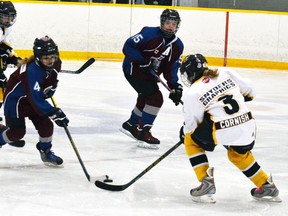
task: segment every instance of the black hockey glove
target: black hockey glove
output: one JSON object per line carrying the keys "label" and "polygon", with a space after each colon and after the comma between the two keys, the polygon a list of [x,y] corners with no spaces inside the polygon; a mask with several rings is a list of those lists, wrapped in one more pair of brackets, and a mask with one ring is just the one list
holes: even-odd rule
{"label": "black hockey glove", "polygon": [[2,73],[6,70],[7,66],[7,61],[8,55],[6,54],[1,54],[0,52],[0,73]]}
{"label": "black hockey glove", "polygon": [[21,61],[23,59],[21,57],[11,56],[12,57],[8,57],[7,60],[7,65],[10,64],[11,64],[17,67]]}
{"label": "black hockey glove", "polygon": [[11,64],[17,66],[18,66],[19,62],[20,62],[21,58],[14,55],[13,52],[13,48],[8,45],[4,43],[1,43],[0,46],[0,70],[5,72],[7,65]]}
{"label": "black hockey glove", "polygon": [[64,113],[60,108],[57,108],[57,111],[52,115],[49,117],[60,127],[68,126],[69,120]]}
{"label": "black hockey glove", "polygon": [[172,91],[174,91],[169,94],[169,98],[175,103],[176,106],[180,105],[178,104],[181,103],[182,93],[183,89],[182,85],[177,83],[173,88],[172,86]]}
{"label": "black hockey glove", "polygon": [[153,67],[153,65],[151,61],[150,59],[150,61],[144,64],[139,65],[139,71],[143,73],[149,74]]}
{"label": "black hockey glove", "polygon": [[53,85],[49,86],[43,90],[44,95],[45,99],[52,97],[54,94],[58,85],[58,79]]}
{"label": "black hockey glove", "polygon": [[180,129],[179,134],[179,136],[181,143],[184,143],[185,134],[184,133],[184,127],[183,125]]}
{"label": "black hockey glove", "polygon": [[2,42],[1,44],[0,42],[0,54],[2,55],[3,54],[7,54],[7,56],[11,55],[12,53],[13,48],[6,44],[7,43]]}
{"label": "black hockey glove", "polygon": [[5,89],[7,82],[7,78],[4,73],[0,71],[0,87],[4,89],[3,90]]}
{"label": "black hockey glove", "polygon": [[12,48],[6,44],[5,43],[1,43],[0,46],[0,71],[3,72],[6,70],[8,64],[7,61],[8,57],[12,54]]}

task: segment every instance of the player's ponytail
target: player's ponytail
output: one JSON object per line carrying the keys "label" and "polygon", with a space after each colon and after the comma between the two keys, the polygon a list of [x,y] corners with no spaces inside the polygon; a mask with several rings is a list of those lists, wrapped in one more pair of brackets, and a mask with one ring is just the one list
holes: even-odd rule
{"label": "player's ponytail", "polygon": [[207,68],[209,69],[206,69],[203,73],[204,76],[208,76],[212,78],[214,78],[218,76],[219,74],[218,69],[213,69]]}

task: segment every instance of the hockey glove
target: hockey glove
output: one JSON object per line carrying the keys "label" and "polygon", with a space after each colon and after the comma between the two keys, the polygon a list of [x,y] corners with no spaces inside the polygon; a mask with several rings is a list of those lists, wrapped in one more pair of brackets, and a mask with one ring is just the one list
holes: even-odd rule
{"label": "hockey glove", "polygon": [[1,43],[0,46],[0,65],[0,70],[5,71],[7,66],[7,65],[11,64],[15,66],[18,66],[19,62],[20,62],[21,58],[16,56],[14,52],[13,54],[13,48],[8,45],[5,43]]}
{"label": "hockey glove", "polygon": [[18,67],[22,59],[21,57],[17,57],[13,55],[13,56],[7,58],[7,65],[10,64],[14,65],[14,66]]}
{"label": "hockey glove", "polygon": [[7,78],[4,73],[0,71],[0,88],[1,86],[4,90],[5,89],[7,82]]}
{"label": "hockey glove", "polygon": [[184,133],[184,128],[182,127],[184,127],[183,125],[180,129],[179,134],[179,136],[181,143],[184,143],[185,134]]}
{"label": "hockey glove", "polygon": [[172,89],[172,91],[169,95],[169,97],[175,104],[176,106],[180,105],[178,104],[181,103],[182,93],[183,89],[182,85],[177,83]]}
{"label": "hockey glove", "polygon": [[9,46],[5,43],[1,43],[0,46],[0,71],[4,72],[6,70],[7,66],[8,65],[7,60],[10,55],[12,55],[12,47]]}
{"label": "hockey glove", "polygon": [[143,73],[149,74],[153,67],[153,65],[151,61],[150,59],[150,61],[144,64],[139,65],[139,71]]}
{"label": "hockey glove", "polygon": [[7,66],[7,61],[8,55],[6,54],[0,54],[0,73],[2,73],[6,70]]}
{"label": "hockey glove", "polygon": [[6,42],[1,42],[0,45],[0,54],[2,55],[3,54],[7,54],[7,56],[11,55],[12,53],[13,48],[5,43]]}
{"label": "hockey glove", "polygon": [[60,108],[57,108],[57,111],[52,115],[49,117],[60,127],[68,126],[69,120],[64,113]]}
{"label": "hockey glove", "polygon": [[45,99],[52,97],[54,94],[58,85],[58,80],[56,80],[56,81],[53,85],[49,86],[46,88],[45,88],[43,92],[44,94]]}

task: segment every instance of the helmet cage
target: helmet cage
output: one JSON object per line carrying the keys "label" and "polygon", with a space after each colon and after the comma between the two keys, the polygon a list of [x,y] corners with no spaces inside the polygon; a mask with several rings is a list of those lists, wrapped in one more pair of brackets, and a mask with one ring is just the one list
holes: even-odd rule
{"label": "helmet cage", "polygon": [[200,54],[197,54],[193,55],[188,55],[184,60],[181,66],[180,67],[180,71],[181,75],[180,76],[182,81],[185,86],[189,87],[196,81],[203,76],[204,71],[207,69],[208,69],[207,62],[206,58],[202,55]]}
{"label": "helmet cage", "polygon": [[186,87],[190,87],[195,79],[195,73],[192,73],[194,74],[189,76],[188,73],[184,73],[182,74],[181,72],[180,77],[182,82]]}
{"label": "helmet cage", "polygon": [[8,1],[9,2],[2,2],[4,1],[0,2],[0,27],[5,28],[7,28],[13,25],[16,21],[17,13],[15,8],[12,2]]}
{"label": "helmet cage", "polygon": [[[181,21],[179,14],[176,10],[170,9],[165,9],[162,13],[160,19],[160,26],[163,33],[164,37],[169,38],[176,34],[177,30],[178,31]],[[175,31],[173,32],[163,30],[164,22],[165,24],[166,20],[172,20],[177,22],[177,26]]]}

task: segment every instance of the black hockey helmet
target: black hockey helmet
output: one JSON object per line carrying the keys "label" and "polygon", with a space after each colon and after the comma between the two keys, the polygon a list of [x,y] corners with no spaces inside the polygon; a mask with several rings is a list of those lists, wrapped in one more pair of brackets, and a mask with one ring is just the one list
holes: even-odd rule
{"label": "black hockey helmet", "polygon": [[15,8],[12,2],[8,1],[0,1],[0,27],[5,28],[7,28],[13,25],[16,21],[17,13]]}
{"label": "black hockey helmet", "polygon": [[188,87],[189,87],[197,80],[201,77],[202,77],[205,70],[208,69],[207,63],[208,63],[205,57],[201,54],[196,54],[192,55],[187,55],[183,61],[183,62],[180,67],[181,78],[183,83]]}
{"label": "black hockey helmet", "polygon": [[[160,23],[161,29],[163,33],[164,37],[169,38],[173,36],[178,30],[180,25],[181,20],[179,14],[176,10],[170,9],[165,9],[162,13],[160,17]],[[170,32],[163,30],[162,26],[163,26],[166,20],[173,20],[177,22],[177,27],[175,32]]]}
{"label": "black hockey helmet", "polygon": [[48,36],[46,36],[39,39],[37,37],[34,42],[33,49],[34,56],[39,65],[43,66],[41,62],[41,58],[44,56],[55,55],[58,59],[59,54],[58,47],[54,41]]}

